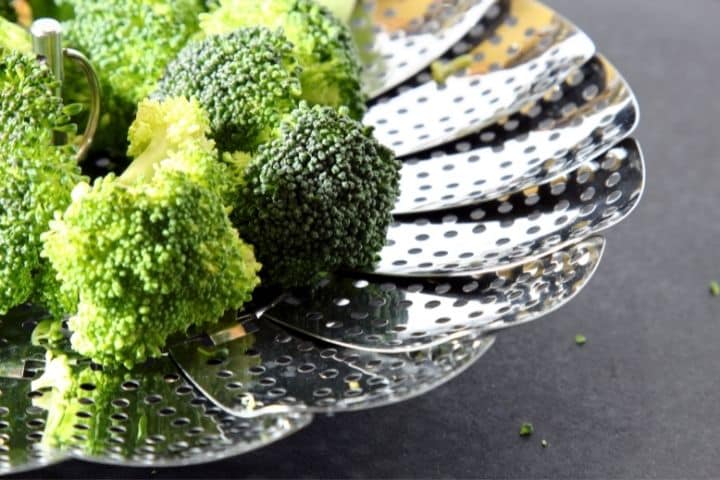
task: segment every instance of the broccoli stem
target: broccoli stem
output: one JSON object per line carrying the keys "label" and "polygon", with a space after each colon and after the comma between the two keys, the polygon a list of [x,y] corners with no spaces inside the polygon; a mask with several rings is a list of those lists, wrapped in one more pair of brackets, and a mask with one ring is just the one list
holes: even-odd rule
{"label": "broccoli stem", "polygon": [[120,183],[128,186],[150,180],[154,174],[155,166],[164,159],[167,158],[168,146],[166,131],[161,131],[152,140],[148,147],[130,164],[118,179]]}

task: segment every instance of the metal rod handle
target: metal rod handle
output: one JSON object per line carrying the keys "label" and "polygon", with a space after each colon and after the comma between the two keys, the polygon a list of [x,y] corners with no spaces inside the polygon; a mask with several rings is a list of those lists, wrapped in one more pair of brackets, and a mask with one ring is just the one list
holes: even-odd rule
{"label": "metal rod handle", "polygon": [[[59,83],[57,95],[62,97],[62,85],[65,79],[64,66],[64,58],[68,58],[77,63],[83,71],[87,79],[90,92],[90,105],[88,121],[84,132],[77,144],[77,149],[76,157],[78,162],[82,161],[88,153],[98,126],[100,115],[100,87],[98,78],[90,62],[81,52],[68,48],[62,48],[62,26],[57,20],[49,18],[42,18],[34,21],[30,28],[34,53],[45,62]],[[64,134],[55,133],[55,143],[63,144],[68,141]]]}
{"label": "metal rod handle", "polygon": [[78,144],[78,151],[76,155],[78,162],[82,161],[87,154],[91,146],[99,123],[101,106],[100,87],[99,81],[95,71],[92,65],[86,57],[79,51],[66,47],[63,51],[65,56],[78,64],[83,71],[87,79],[90,93],[90,103],[89,114],[84,132]]}

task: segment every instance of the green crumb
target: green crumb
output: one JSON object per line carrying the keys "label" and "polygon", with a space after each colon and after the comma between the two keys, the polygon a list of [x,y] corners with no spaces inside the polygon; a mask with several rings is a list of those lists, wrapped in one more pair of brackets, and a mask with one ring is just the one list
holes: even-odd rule
{"label": "green crumb", "polygon": [[587,339],[584,335],[580,334],[577,334],[575,337],[575,343],[580,346],[584,345],[587,343]]}
{"label": "green crumb", "polygon": [[527,422],[522,424],[519,431],[519,435],[523,437],[527,437],[531,436],[534,432],[534,428],[532,424]]}
{"label": "green crumb", "polygon": [[719,281],[712,281],[709,286],[710,292],[713,297],[717,297],[720,296],[720,283],[717,282]]}
{"label": "green crumb", "polygon": [[541,439],[541,444],[542,448],[547,448],[549,446],[549,442],[548,444],[547,440],[543,439],[542,441]]}
{"label": "green crumb", "polygon": [[472,65],[474,60],[472,55],[467,54],[458,57],[448,62],[436,61],[431,64],[431,74],[434,81],[442,86],[449,77],[468,68]]}

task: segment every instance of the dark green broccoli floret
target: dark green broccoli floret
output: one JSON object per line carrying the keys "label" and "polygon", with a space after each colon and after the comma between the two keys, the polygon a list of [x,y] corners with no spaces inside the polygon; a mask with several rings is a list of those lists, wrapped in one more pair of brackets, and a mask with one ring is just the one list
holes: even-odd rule
{"label": "dark green broccoli floret", "polygon": [[159,355],[169,336],[184,332],[191,327],[216,323],[225,311],[242,307],[258,283],[258,266],[251,247],[243,242],[229,220],[223,201],[229,187],[224,165],[218,161],[213,142],[206,137],[209,121],[198,103],[179,98],[163,102],[145,101],[140,104],[137,119],[130,129],[130,155],[137,158],[118,179],[112,175],[95,181],[94,185],[80,183],[73,191],[73,201],[65,213],[52,221],[50,231],[43,235],[45,246],[43,253],[56,269],[64,291],[78,300],[77,310],[68,321],[73,349],[100,364],[130,366]]}
{"label": "dark green broccoli floret", "polygon": [[154,96],[161,98],[180,96],[197,99],[209,114],[212,136],[222,152],[253,151],[259,143],[266,141],[276,129],[282,117],[297,107],[301,90],[298,67],[292,53],[292,46],[281,34],[272,32],[264,28],[249,28],[235,31],[227,35],[211,36],[202,41],[189,43],[169,65]]}
{"label": "dark green broccoli floret", "polygon": [[337,108],[345,105],[353,118],[359,119],[364,115],[366,98],[361,89],[361,65],[357,50],[348,27],[327,9],[311,0],[220,0],[219,5],[209,13],[201,15],[201,30],[208,35],[226,33],[242,27],[263,26],[273,29],[282,28],[287,38],[294,44],[294,52],[302,69],[301,78],[304,99],[312,104],[328,105]]}
{"label": "dark green broccoli floret", "polygon": [[[29,5],[31,14],[33,19],[44,18],[51,18],[62,21],[72,18],[73,14],[72,6],[67,3],[69,2],[62,0],[25,0],[24,3]],[[24,0],[18,0],[21,2]]]}
{"label": "dark green broccoli floret", "polygon": [[0,16],[13,22],[17,20],[17,13],[13,4],[13,0],[0,0]]}
{"label": "dark green broccoli floret", "polygon": [[255,245],[258,257],[264,266],[264,278],[269,282],[288,286],[303,284],[313,280],[321,273],[345,267],[350,268],[369,266],[385,241],[386,230],[391,220],[391,210],[398,194],[399,166],[391,151],[379,144],[373,137],[370,130],[342,113],[328,107],[301,105],[282,125],[277,138],[261,146],[248,165],[233,218],[244,237]]}
{"label": "dark green broccoli floret", "polygon": [[42,302],[47,302],[53,313],[58,313],[56,306],[62,303],[56,296],[57,285],[52,281],[52,270],[40,257],[41,245],[40,235],[46,230],[55,212],[64,210],[70,202],[72,189],[81,178],[72,146],[54,146],[54,132],[74,133],[76,127],[69,123],[68,115],[77,109],[72,106],[65,106],[56,93],[58,84],[48,69],[38,63],[34,56],[0,49],[0,312],[5,313],[11,308],[26,301],[33,295]]}
{"label": "dark green broccoli floret", "polygon": [[[75,18],[65,23],[66,45],[76,48],[86,54],[97,70],[102,90],[102,114],[99,128],[93,144],[96,149],[122,155],[126,149],[127,130],[135,115],[137,103],[151,93],[169,61],[179,52],[197,28],[197,16],[204,8],[199,0],[111,0],[107,1],[87,0],[63,0],[63,6],[72,6]],[[72,100],[85,104],[87,92],[85,79],[79,70],[69,67],[67,72],[68,92],[73,95]]]}

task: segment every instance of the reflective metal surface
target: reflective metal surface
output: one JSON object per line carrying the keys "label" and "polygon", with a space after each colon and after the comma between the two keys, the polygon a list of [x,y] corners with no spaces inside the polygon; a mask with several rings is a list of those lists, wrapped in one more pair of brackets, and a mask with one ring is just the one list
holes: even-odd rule
{"label": "reflective metal surface", "polygon": [[462,137],[513,113],[529,102],[539,98],[594,55],[595,47],[589,38],[551,10],[532,0],[511,0],[501,23],[489,37],[482,39],[476,47],[469,47],[470,64],[441,83],[434,82],[428,72],[423,72],[413,81],[380,100],[368,110],[364,120],[366,124],[375,127],[375,134],[382,143],[392,148],[399,157],[430,148]]}
{"label": "reflective metal surface", "polygon": [[350,348],[388,353],[406,352],[430,347],[480,331],[489,331],[529,322],[556,310],[571,300],[587,285],[601,259],[605,243],[603,237],[593,237],[540,259],[521,266],[476,277],[392,279],[358,275],[354,278],[335,275],[323,281],[315,288],[295,292],[267,311],[264,316],[292,329],[325,341]]}
{"label": "reflective metal surface", "polygon": [[448,211],[425,214],[421,217],[397,218],[389,229],[387,246],[380,253],[381,258],[374,268],[374,273],[386,275],[429,276],[453,276],[474,275],[515,266],[557,250],[568,244],[613,226],[628,216],[639,202],[645,183],[643,159],[639,146],[634,140],[626,140],[601,157],[586,164],[566,177],[560,177],[545,185],[528,188],[522,192],[477,206],[470,206]]}
{"label": "reflective metal surface", "polygon": [[207,346],[194,341],[171,347],[170,353],[182,370],[198,389],[233,415],[250,418],[268,413],[302,411],[331,413],[367,409],[404,401],[438,387],[461,373],[485,353],[493,343],[493,338],[473,332],[435,347],[405,354],[391,355],[360,351],[334,346],[289,334],[286,330],[263,317],[259,322],[257,333],[219,346]]}
{"label": "reflective metal surface", "polygon": [[0,475],[43,466],[66,458],[74,458],[109,464],[147,466],[179,466],[206,462],[238,455],[271,443],[300,429],[310,422],[311,415],[298,412],[241,419],[230,416],[210,402],[185,381],[171,360],[162,358],[128,372],[103,372],[82,360],[74,365],[69,379],[60,376],[52,378],[59,386],[64,382],[87,378],[90,370],[95,382],[86,382],[68,393],[62,403],[56,401],[51,388],[38,388],[37,381],[45,366],[44,349],[30,345],[30,332],[40,314],[36,309],[23,308],[15,311],[0,320],[5,341],[0,350],[0,359],[13,365],[23,365],[23,378],[18,378],[17,369],[0,372]]}
{"label": "reflective metal surface", "polygon": [[401,193],[395,208],[395,214],[411,213],[444,209],[487,201],[536,185],[540,185],[573,170],[604,152],[614,144],[631,134],[638,122],[638,109],[636,100],[628,85],[611,64],[601,57],[595,57],[561,84],[555,86],[540,99],[500,122],[452,143],[423,153],[405,161],[401,171]]}
{"label": "reflective metal surface", "polygon": [[358,5],[351,23],[364,65],[363,83],[368,96],[375,97],[416,74],[448,50],[485,16],[496,17],[500,12],[495,0],[455,0],[439,2],[431,0],[365,0]]}
{"label": "reflective metal surface", "polygon": [[[367,67],[365,90],[375,97],[365,119],[381,140],[403,157],[401,190],[386,244],[372,272],[336,272],[311,289],[288,292],[271,304],[257,304],[263,318],[241,323],[234,317],[228,327],[171,345],[169,355],[120,375],[80,361],[73,363],[71,378],[89,378],[74,395],[55,403],[52,389],[32,387],[47,366],[43,349],[29,344],[30,331],[45,314],[29,306],[0,319],[0,474],[21,471],[69,458],[121,465],[156,466],[186,465],[229,457],[266,445],[307,425],[313,412],[331,413],[371,408],[407,400],[439,386],[468,368],[492,346],[494,331],[538,319],[570,301],[587,285],[601,259],[605,242],[595,234],[623,220],[638,203],[646,181],[642,154],[635,140],[624,140],[634,129],[638,115],[635,98],[622,77],[596,50],[588,37],[548,8],[533,0],[364,0],[353,18],[354,33]],[[117,167],[107,160],[94,166],[100,174]],[[57,419],[72,420],[61,430]]]}

